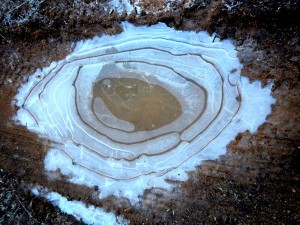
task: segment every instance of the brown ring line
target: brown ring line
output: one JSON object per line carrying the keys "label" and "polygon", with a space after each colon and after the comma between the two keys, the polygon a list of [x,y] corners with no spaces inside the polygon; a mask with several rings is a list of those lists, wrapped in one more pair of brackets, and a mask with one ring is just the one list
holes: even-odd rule
{"label": "brown ring line", "polygon": [[[201,54],[174,54],[165,50],[161,50],[156,48],[150,47],[148,48],[143,48],[131,49],[130,51],[133,51],[145,49],[152,49],[169,53],[170,54],[176,56],[180,56],[193,55],[201,57],[202,59],[213,66],[217,71],[221,77],[223,84],[223,88],[224,86],[224,78],[218,68],[211,62],[203,58]],[[131,161],[143,155],[151,156],[152,155],[157,155],[162,154],[172,149],[172,148],[170,149],[169,149],[160,153],[153,154],[149,154],[145,153],[138,156],[129,161]],[[56,73],[56,74],[67,64],[84,59],[91,58],[91,57],[84,57],[86,58],[77,59],[71,62],[68,62],[60,67]],[[39,99],[40,97],[40,96],[44,91],[46,87],[54,77],[55,75],[54,76],[50,78],[44,86],[42,91],[39,95]],[[217,114],[212,121],[207,127],[211,126],[210,125],[220,113],[222,106],[219,110]],[[118,54],[121,53],[129,51],[127,49],[127,51],[123,51],[115,53],[103,54],[104,55]],[[193,138],[192,141],[198,136],[206,130],[207,128],[204,129],[204,130]],[[185,79],[190,81],[194,83],[198,86],[200,86],[192,80],[185,78]],[[97,150],[92,149],[84,145],[86,147],[91,150],[92,150],[99,154],[99,152],[97,152]],[[53,68],[48,74],[52,72],[55,68]],[[109,158],[108,156],[104,156],[100,154],[103,157]],[[223,96],[222,98],[222,102],[221,106],[223,105]],[[165,133],[165,135],[167,134],[174,133],[172,132],[168,133]],[[180,144],[176,144],[178,145],[173,146],[173,148],[177,146]],[[92,57],[100,57],[99,56],[99,55],[95,56]],[[75,80],[73,83],[73,87],[74,85],[74,84]],[[174,72],[178,74],[178,73],[174,71]],[[172,68],[169,69],[173,70]],[[38,84],[34,85],[37,86],[37,85]],[[29,93],[28,97],[30,95]],[[123,143],[126,144],[128,143]],[[125,159],[128,160],[130,159]]]}
{"label": "brown ring line", "polygon": [[[202,44],[201,43],[197,44],[193,43],[183,42],[187,39],[181,39],[181,40],[170,38],[169,39],[161,37],[151,37],[151,39],[147,38],[143,38],[143,41],[150,40],[159,40],[170,41],[181,44],[198,47],[206,49],[216,49],[216,47],[207,46],[208,44],[215,43],[214,41],[210,43],[206,43]],[[226,50],[225,48],[218,48],[218,50],[222,50],[228,57],[234,59],[235,57],[230,56]],[[125,37],[122,38],[123,42],[121,43],[117,43],[117,45],[120,45],[124,44],[124,40],[129,39]],[[116,42],[115,40],[105,44],[115,46],[117,46],[112,43]],[[135,34],[127,37],[133,37],[142,36],[144,35]],[[130,40],[125,43],[129,43],[132,42],[134,43],[137,41],[135,40],[130,39]],[[93,51],[97,49],[100,49],[104,47],[105,46],[101,46],[99,47],[93,48]],[[89,49],[88,51],[90,51]]]}
{"label": "brown ring line", "polygon": [[[77,98],[75,98],[76,112],[82,122],[88,127],[98,134],[103,136],[114,142],[121,144],[128,145],[142,143],[146,141],[153,140],[159,137],[161,137],[169,134],[176,133],[174,132],[169,132],[159,135],[153,137],[142,141],[136,142],[126,143],[117,141],[113,139],[106,135],[107,134],[102,133],[86,122],[80,114],[78,110]],[[206,97],[207,93],[205,89],[192,80],[190,79],[185,77],[177,72],[172,68],[162,65],[155,64],[153,65],[165,67],[169,69],[174,71],[177,75],[181,76],[185,79],[192,82],[200,88],[204,90]],[[193,122],[180,132],[175,132],[181,134],[191,126],[202,116],[205,110],[205,108],[204,108],[198,117]],[[159,153],[151,154],[144,153],[144,154],[151,155],[158,155],[163,154],[169,151],[178,146],[181,142],[179,142],[179,143],[171,148],[165,150]],[[74,86],[75,92],[76,97],[77,95],[76,82],[80,71],[82,67],[79,67],[76,78],[75,79],[72,86]],[[218,116],[223,107],[220,107],[219,111],[213,119],[206,127],[201,133],[203,133],[207,128]],[[135,61],[131,60],[126,62],[135,62],[146,63],[148,62],[139,61]],[[222,102],[221,106],[223,105],[223,94],[222,97]],[[119,62],[125,62],[123,61],[116,61],[116,63]],[[205,105],[207,105],[207,102],[205,102]],[[151,65],[153,64],[147,63]],[[207,96],[205,99],[207,100]],[[194,140],[195,136],[194,138],[191,140]]]}
{"label": "brown ring line", "polygon": [[[105,126],[112,129],[120,131],[126,133],[134,133],[137,131],[127,131],[123,129],[113,127],[106,124],[101,121],[96,114],[96,113],[93,106],[95,100],[93,100],[91,104],[91,110],[95,116],[96,120],[104,126]],[[205,94],[205,107],[207,104],[207,93],[205,89],[202,86],[198,85]],[[124,61],[118,60],[114,62],[116,63],[114,64],[121,63],[127,63],[132,61],[134,60],[128,60]],[[149,64],[150,65],[150,63],[148,63],[144,61],[139,61],[141,63]],[[199,113],[202,115],[203,115],[205,108]],[[159,65],[157,66],[161,66],[169,69],[169,67],[163,66],[161,65]],[[178,75],[182,77],[184,77],[179,73],[175,73]],[[202,116],[198,116],[194,121],[198,120],[196,119],[199,118]],[[111,78],[109,77],[105,77],[105,79]],[[156,65],[158,64],[151,64],[152,65]],[[186,128],[186,126],[182,128]],[[178,131],[174,131],[172,132],[176,132]],[[133,62],[137,62],[137,61],[135,61]],[[163,126],[168,126],[166,125],[165,125]],[[146,132],[144,131],[143,131],[141,132]],[[127,142],[125,143],[130,143],[128,142]],[[180,133],[182,132],[181,130]],[[138,79],[137,77],[136,79]],[[192,123],[194,123],[193,121]],[[149,140],[148,138],[147,140]]]}
{"label": "brown ring line", "polygon": [[[173,41],[173,42],[185,45],[199,47],[206,49],[216,49],[213,47],[206,46],[202,44],[195,44],[183,42],[183,40],[176,40],[171,38],[169,39],[156,37],[152,37],[154,38],[148,39],[146,38],[142,40],[150,40],[154,39],[156,40]],[[159,51],[167,52],[175,56],[186,55],[196,55],[200,56],[203,60],[213,65],[213,67],[215,67],[212,63],[204,59],[203,59],[201,54],[174,54],[165,50],[158,49],[161,50]],[[32,89],[34,89],[38,84],[44,80],[46,76],[50,74],[55,68],[56,70],[57,65],[49,71],[43,79],[35,84]],[[72,61],[69,61],[61,66],[56,73],[58,73],[66,64],[73,63],[71,62],[82,60],[80,59],[76,59]],[[234,58],[235,57],[231,57],[225,49],[221,48],[218,49],[221,50],[230,58]],[[83,59],[98,57],[100,55],[95,56],[82,58]],[[25,100],[22,106],[23,107],[27,99],[31,92],[30,92],[25,99]],[[125,50],[123,51],[119,51],[118,53],[126,52],[129,50]],[[134,40],[131,40],[125,43],[135,42]],[[102,55],[108,55],[113,54],[115,53],[107,53],[105,54]],[[101,48],[106,48],[104,47],[97,47],[99,48],[94,48],[93,50]],[[224,79],[217,68],[216,68],[223,79],[222,80]],[[139,34],[135,35],[133,36],[143,36]],[[125,44],[123,43],[125,42],[121,43],[116,44],[118,45]],[[52,80],[53,76],[46,84]],[[136,50],[139,49],[145,49],[143,48],[136,48]],[[107,47],[108,49],[113,47]],[[127,38],[123,38],[122,40],[126,39]],[[152,48],[152,49],[156,49],[158,48]],[[150,46],[149,49],[151,49],[151,48]],[[233,85],[236,86],[236,85],[237,84]]]}
{"label": "brown ring line", "polygon": [[[87,148],[91,150],[97,154],[103,157],[108,158],[120,159],[124,159],[128,161],[132,161],[142,156],[142,155],[151,156],[160,155],[165,153],[169,151],[178,146],[181,142],[171,148],[159,153],[151,154],[145,153],[141,154],[138,156],[130,159],[124,158],[120,158],[105,156],[101,155],[98,151],[87,146],[83,144],[82,145]],[[103,134],[87,123],[86,123],[78,112],[78,107],[75,109],[77,110],[77,114],[85,125],[89,127],[95,131],[95,132],[101,134],[99,135],[103,135]],[[221,109],[222,110],[222,106],[218,113],[206,128],[200,133],[193,138],[192,141],[207,129],[215,119],[216,118],[217,118],[220,113]],[[135,62],[146,63],[148,62],[138,61],[129,60],[127,61],[115,61],[118,62]],[[76,77],[73,83],[73,86],[75,86],[76,80],[78,78]],[[79,73],[79,72],[81,68],[79,68],[77,72],[77,77]],[[181,75],[176,72],[171,68],[168,68],[174,71],[177,74],[181,76]],[[157,136],[150,139],[146,139],[148,140],[151,140],[157,137]],[[166,67],[167,66],[161,65],[159,65],[155,64],[158,66],[162,66]],[[142,142],[134,142],[137,143],[141,143],[145,141],[140,141]],[[190,80],[189,78],[185,78],[184,76],[185,79]],[[76,101],[75,99],[75,104],[77,105]],[[172,133],[174,132],[169,132],[168,134]],[[159,137],[162,136],[164,135],[159,135]],[[116,142],[119,143],[123,143],[121,142]],[[223,103],[223,99],[222,97],[222,101]],[[193,80],[190,81],[194,82]],[[198,86],[200,86],[196,84],[198,83],[195,84]],[[198,120],[199,118],[195,119]],[[185,130],[188,129],[187,127]],[[191,123],[190,127],[192,125]],[[104,136],[108,137],[105,135],[104,135]],[[76,92],[77,94],[77,89]],[[184,131],[180,132],[181,133]],[[166,135],[166,133],[164,134],[165,135]]]}
{"label": "brown ring line", "polygon": [[[217,70],[221,77],[223,82],[223,88],[224,86],[224,78],[217,67],[211,62],[210,61],[203,58],[202,55],[198,54],[188,54],[191,55],[197,55],[201,57],[202,59],[208,63],[209,63]],[[235,117],[233,116],[231,119],[223,129],[206,145],[201,148],[198,152],[202,150],[205,147],[220,134],[221,131],[225,129],[232,120]],[[26,96],[26,97],[22,107],[30,113],[36,121],[36,118],[31,114],[29,110],[24,107],[24,105],[30,95],[32,91]],[[45,89],[49,82],[53,79],[55,75],[45,84],[45,85],[42,92],[39,95],[39,99],[40,97],[40,96]],[[65,64],[61,66],[56,73],[57,74],[66,64]],[[44,80],[40,80],[32,89],[32,90],[41,82]],[[169,53],[173,55],[179,55],[177,56],[184,55],[189,55],[187,54],[175,54]],[[197,137],[202,133],[199,133],[198,135],[193,138],[191,142]],[[48,74],[50,74],[56,67],[52,69],[51,70]],[[238,109],[234,115],[238,112],[240,107],[240,103]],[[147,154],[141,154],[143,155],[150,156],[152,155]],[[74,163],[76,163],[74,159],[73,160],[71,156],[70,157]],[[75,61],[82,60],[80,59],[76,59],[78,60],[73,60]],[[87,166],[81,165],[84,167],[88,168]],[[102,173],[95,171],[94,171],[100,174]],[[63,149],[60,150],[62,150],[68,155]],[[67,62],[67,64],[70,63],[72,62]],[[137,158],[141,156],[140,154]],[[87,57],[85,58],[89,58],[91,57]],[[98,152],[99,156],[102,156],[99,154]],[[108,157],[106,158],[110,158],[112,157]],[[188,160],[187,158],[185,161]],[[122,52],[117,52],[120,53]],[[229,85],[231,85],[233,86],[232,84]],[[91,167],[90,169],[92,170]],[[98,57],[97,55],[96,57]],[[130,161],[132,161],[131,159]]]}
{"label": "brown ring line", "polygon": [[[182,56],[193,55],[201,57],[204,61],[207,61],[202,58],[200,54],[174,54],[166,50],[161,50],[156,48],[150,47],[148,48],[139,48],[129,50],[131,51],[135,51],[147,49],[155,50],[160,51],[171,54],[171,55],[176,56]],[[75,60],[67,63],[61,66],[56,73],[56,74],[67,64],[84,59],[91,58],[97,58],[95,57],[110,55],[128,52],[128,50],[124,51],[120,51],[122,52],[104,54],[91,57],[87,57]],[[204,88],[194,81],[184,76],[177,72],[172,68],[162,65],[161,65],[171,70],[178,75],[191,82],[197,86],[204,91],[205,95],[206,96],[207,96],[207,92]],[[41,94],[45,91],[46,87],[55,76],[54,74],[46,83],[43,88],[43,89],[39,94],[39,99],[41,99]],[[145,142],[146,141],[142,141],[138,142],[134,142],[130,143],[123,142],[119,142],[117,143],[124,144],[132,144]],[[190,126],[197,120],[199,119],[204,112],[202,111],[200,115],[190,124]],[[76,86],[75,83],[78,76],[79,71],[78,70],[76,78],[72,85],[76,90]],[[224,81],[223,77],[219,71],[218,69],[217,71],[221,77],[223,83],[225,82]],[[104,134],[100,133],[102,135],[113,141],[116,141],[109,137]],[[30,94],[29,92],[29,94],[26,98],[24,103],[22,107],[23,107],[26,101]],[[213,120],[219,115],[220,111],[220,109],[217,114],[214,118]],[[36,84],[33,88],[34,89],[42,80]],[[171,132],[167,133],[163,133],[166,135],[167,134],[173,133],[175,132]],[[52,72],[55,68],[53,68],[48,74]],[[38,120],[37,119],[30,113],[35,119],[36,122]],[[213,67],[217,69],[213,64],[211,64]],[[221,107],[223,103],[223,97],[222,100]],[[148,139],[146,140],[151,140],[155,138],[150,138],[152,139]],[[206,101],[204,105],[207,105]],[[81,116],[81,120],[83,120]],[[187,130],[189,127],[188,125]],[[204,99],[207,100],[207,98]],[[103,124],[103,125],[107,126],[104,124]],[[97,133],[99,133],[98,130]]]}
{"label": "brown ring line", "polygon": [[[207,106],[207,92],[203,87],[193,80],[188,78],[181,74],[177,72],[173,68],[163,65],[153,64],[142,61],[127,60],[121,61],[123,60],[118,60],[114,62],[116,63],[121,62],[133,62],[146,63],[150,65],[159,66],[164,67],[171,70],[176,74],[182,77],[186,80],[192,83],[197,86],[204,91],[205,95],[205,106]],[[77,113],[80,117],[84,124],[89,127],[97,133],[106,137],[112,141],[113,141],[120,144],[133,144],[142,143],[146,141],[146,140],[141,141],[128,143],[129,142],[119,142],[98,131],[98,130],[91,126],[87,123],[83,119],[78,112],[78,105],[76,100],[75,105],[76,103],[76,109]],[[176,56],[182,56],[193,55],[201,57],[203,60],[207,62],[207,61],[202,58],[200,54],[174,54],[166,50],[161,50],[156,48],[150,47],[148,48],[139,48],[129,50],[131,51],[136,51],[148,49],[160,51],[171,54],[171,55]],[[152,140],[158,137],[169,134],[174,133],[178,133],[180,134],[186,130],[196,122],[203,114],[206,108],[207,107],[205,107],[195,120],[183,130],[180,132],[171,132],[165,133],[162,135],[155,136],[147,140]],[[72,85],[75,88],[76,92],[76,97],[77,95],[76,82],[80,71],[82,66],[80,66],[78,72],[77,70],[77,75]],[[214,121],[218,116],[219,115],[222,108],[223,102],[223,96],[222,94],[222,99],[219,111],[213,119],[212,121]],[[211,63],[210,63],[217,71],[222,79],[222,83],[224,84],[224,79],[219,70]],[[122,52],[103,54],[106,55],[112,55],[127,52],[129,51],[120,51]],[[104,124],[100,121],[104,126],[112,128]],[[212,123],[208,124],[204,130],[208,129],[206,128]],[[97,56],[93,56],[93,58],[98,57],[99,57],[99,55]],[[91,58],[92,57],[87,57],[87,58]],[[128,133],[132,133],[130,132],[125,132]],[[114,129],[117,130],[119,129]]]}
{"label": "brown ring line", "polygon": [[[212,49],[214,47],[209,47],[199,44],[193,44],[180,41],[173,39],[169,38],[171,39],[159,38],[153,37],[152,39],[160,40],[171,41],[181,44],[186,45],[199,47],[208,49]],[[170,54],[175,56],[188,55],[196,55],[200,56],[203,60],[207,62],[217,69],[218,73],[221,75],[222,79],[223,83],[224,82],[224,78],[221,74],[219,70],[214,66],[214,64],[204,59],[201,54],[174,54],[165,50],[157,49],[160,51],[166,52]],[[55,69],[56,69],[57,65],[49,71],[43,79],[35,84],[32,89],[33,89],[41,82]],[[73,62],[81,60],[82,59],[75,59],[75,60],[65,63],[60,67],[56,73],[57,73],[67,64],[69,64]],[[45,85],[42,92],[39,95],[39,99],[41,94],[42,93],[48,84],[54,77],[54,75]],[[31,91],[26,97],[23,104],[22,103],[22,108],[24,108],[24,105],[30,95]],[[221,50],[230,58],[234,58],[230,56],[229,56],[228,52],[224,49],[223,48]],[[83,59],[98,57],[100,55],[95,56],[82,58]],[[145,49],[147,48],[137,48],[134,50],[140,50]],[[122,51],[117,52],[119,53],[127,52],[129,50],[126,50]],[[36,118],[26,109],[35,120],[37,122]],[[101,55],[108,55],[113,54],[115,53],[108,53],[104,54]],[[129,40],[131,41],[125,42],[127,43],[134,42],[134,40]],[[158,48],[154,48],[150,47],[147,49],[156,49]],[[124,43],[119,43],[116,45],[120,45]],[[100,46],[99,48],[95,48],[97,49],[101,48]],[[138,35],[136,36],[140,36],[142,35]],[[145,39],[143,40],[147,40],[149,39]],[[230,85],[233,85],[230,83],[229,81]]]}
{"label": "brown ring line", "polygon": [[[94,169],[79,163],[77,163],[75,159],[62,148],[58,148],[59,150],[63,152],[72,160],[72,164],[75,165],[77,165],[81,167],[91,171],[101,176],[112,179],[117,181],[124,180],[130,180],[135,179],[142,176],[149,175],[154,173],[158,174],[159,173],[160,176],[162,176],[170,171],[175,169],[190,159],[201,151],[218,137],[221,132],[231,123],[235,116],[239,111],[241,107],[241,104],[239,104],[239,106],[234,115],[226,125],[216,134],[214,138],[213,138],[205,145],[192,155],[186,159],[182,161],[179,165],[172,167],[171,167],[163,172],[158,172],[153,171],[146,173],[140,174],[136,176],[124,179],[125,178],[117,178],[98,171]],[[113,157],[102,157],[105,158],[112,158],[116,160],[120,160]],[[238,85],[237,84],[238,91],[240,94],[240,89]],[[138,158],[142,155],[144,155],[149,156],[148,154],[141,154]],[[196,137],[190,142],[187,143],[191,143]],[[150,158],[152,156],[156,156],[154,155],[150,155]],[[99,153],[98,154],[101,158],[101,156]],[[197,136],[198,137],[200,134],[197,135]],[[129,160],[127,161],[131,161],[133,160]]]}
{"label": "brown ring line", "polygon": [[[205,104],[204,102],[205,107],[203,109],[199,114],[194,121],[191,122],[191,124],[184,126],[180,132],[174,132],[176,131],[160,134],[162,135],[157,135],[153,137],[142,141],[136,142],[130,142],[132,143],[126,142],[119,142],[111,138],[108,138],[111,140],[121,144],[133,144],[140,143],[144,142],[148,140],[152,140],[158,137],[160,137],[166,134],[177,133],[181,134],[183,132],[186,130],[195,123],[195,121],[199,120],[200,118],[203,114],[206,108],[207,104],[207,91],[201,86],[197,83],[175,71],[173,68],[163,65],[149,63],[144,61],[132,60],[123,61],[119,60],[120,61],[115,61],[115,63],[132,62],[142,63],[166,68],[171,70],[176,74],[182,77],[186,80],[191,82],[198,86],[204,93],[205,95]],[[107,137],[105,134],[103,134],[97,130],[97,129],[92,126],[91,126],[80,116],[84,123],[85,124],[98,133]],[[101,121],[98,118],[97,120],[103,125],[112,129],[123,131],[124,130],[118,129],[116,129],[106,125]],[[77,78],[81,68],[79,68],[79,70],[75,79],[74,83],[76,83]],[[80,114],[78,111],[78,104],[76,100],[76,109],[78,113],[79,116]],[[134,133],[134,131],[132,132],[124,131],[124,133]],[[95,112],[93,108],[94,107],[91,107],[94,114],[95,116]],[[76,89],[76,93],[77,93],[76,84],[75,84],[74,88]]]}
{"label": "brown ring line", "polygon": [[[142,176],[149,175],[154,173],[158,174],[158,172],[161,177],[162,176],[170,171],[175,169],[190,159],[201,151],[219,136],[219,135],[231,122],[234,118],[236,116],[233,116],[227,124],[216,134],[214,138],[213,138],[205,145],[192,155],[186,159],[176,166],[171,167],[163,172],[159,172],[152,171],[147,173],[143,173],[136,176],[131,177],[124,179],[126,178],[117,178],[98,171],[99,170],[96,170],[80,163],[77,163],[75,159],[67,152],[62,148],[60,148],[56,146],[56,148],[64,153],[71,159],[73,165],[77,165],[81,167],[91,171],[101,176],[105,176],[103,177],[108,178],[118,181],[123,180],[130,180],[135,179]],[[239,106],[234,115],[236,115],[240,109],[241,104],[239,104]],[[102,157],[103,158],[112,158],[115,160],[120,160],[122,159],[117,159],[113,157]],[[144,155],[149,156],[148,154],[142,154],[137,157],[138,158],[142,156],[141,155]],[[100,154],[96,152],[96,154],[97,154],[101,157],[101,155]],[[134,159],[132,160],[126,160],[129,161],[133,161]],[[154,155],[150,155],[151,158],[151,156],[156,156]],[[237,85],[238,89],[240,88]],[[190,143],[192,142],[187,142]]]}
{"label": "brown ring line", "polygon": [[[80,118],[83,123],[97,133],[104,136],[110,140],[120,144],[128,145],[142,143],[148,140],[152,140],[158,137],[159,137],[170,134],[175,132],[170,132],[155,136],[149,139],[137,142],[130,142],[132,143],[124,142],[120,142],[115,140],[100,132],[92,126],[87,123],[82,117],[78,111],[78,107],[76,99],[75,102],[77,114]],[[160,51],[168,53],[174,56],[178,56],[195,55],[201,57],[204,61],[208,62],[207,60],[203,59],[201,55],[199,54],[174,54],[168,51],[164,50],[157,49],[157,48],[150,47],[148,48],[142,48],[131,49],[130,51],[134,51],[148,49]],[[187,78],[174,70],[173,68],[163,65],[154,64],[148,63],[148,64],[152,65],[161,66],[167,68],[171,70],[178,75],[191,82],[197,86],[205,92],[205,96],[207,96],[207,93],[205,89],[193,80]],[[200,134],[204,132],[219,115],[222,109],[223,103],[223,94],[222,96],[221,107],[220,107],[218,112],[216,115],[212,120],[201,133],[199,133],[196,137]],[[204,109],[199,116],[189,125],[188,125],[186,129],[180,132],[176,132],[179,133],[180,134],[186,130],[191,126],[203,115],[204,111]],[[76,82],[78,77],[78,75],[82,67],[83,66],[80,66],[78,72],[77,70],[77,75],[72,85],[75,89],[76,95],[77,96]],[[219,70],[215,67],[213,63],[209,62],[217,71],[221,77],[223,85],[223,89],[224,87],[224,79]],[[135,62],[146,63],[148,62],[141,61],[135,60],[137,61],[131,60],[124,61],[118,60],[120,61],[115,61],[116,63],[121,62]],[[128,51],[120,51],[122,52],[104,54],[106,55],[119,54],[119,53],[128,52]],[[179,145],[181,143],[178,143],[178,144],[172,147],[172,148],[162,152],[163,153],[164,153]],[[95,57],[99,57],[99,55],[97,56],[92,56]],[[205,105],[207,105],[207,102],[205,102]],[[192,140],[192,142],[195,138],[195,136]],[[154,155],[155,154],[148,154],[150,155]],[[160,153],[156,153],[155,155],[156,155]],[[87,57],[87,58],[91,58],[92,57]]]}

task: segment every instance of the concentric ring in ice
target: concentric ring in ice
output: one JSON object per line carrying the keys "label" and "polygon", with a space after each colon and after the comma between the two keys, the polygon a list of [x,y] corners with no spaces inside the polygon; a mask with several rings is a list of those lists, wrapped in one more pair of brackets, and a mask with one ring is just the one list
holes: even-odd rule
{"label": "concentric ring in ice", "polygon": [[[232,44],[228,41],[216,41],[206,33],[183,32],[174,30],[162,24],[149,27],[135,27],[127,23],[123,23],[124,32],[115,36],[105,36],[78,43],[73,53],[67,56],[65,60],[60,61],[41,71],[37,71],[26,85],[21,88],[17,97],[19,109],[17,119],[31,130],[53,141],[53,148],[48,154],[45,161],[46,169],[50,171],[59,168],[62,173],[69,176],[73,182],[99,186],[104,194],[120,194],[129,197],[136,196],[147,187],[158,186],[166,187],[165,178],[185,179],[187,175],[183,171],[191,170],[204,159],[215,158],[225,152],[226,146],[238,133],[247,129],[255,131],[260,124],[264,122],[274,100],[269,96],[270,91],[269,87],[262,89],[257,82],[251,85],[246,78],[240,78],[241,65]],[[126,83],[122,87],[126,92],[123,97],[118,96],[113,81],[120,85],[121,81]],[[156,118],[152,125],[151,129],[137,128],[137,124]],[[102,95],[107,99],[95,95],[95,88],[100,85]],[[122,109],[126,114],[120,119],[117,115]],[[135,109],[130,108],[137,101],[141,102]],[[128,113],[137,113],[134,119]],[[105,102],[112,102],[112,106],[107,106]],[[130,118],[135,124],[123,118]],[[156,125],[161,118],[161,126]],[[109,107],[115,107],[113,112]],[[43,74],[37,78],[37,74]],[[155,111],[154,107],[160,109]],[[134,83],[129,85],[129,81]]]}

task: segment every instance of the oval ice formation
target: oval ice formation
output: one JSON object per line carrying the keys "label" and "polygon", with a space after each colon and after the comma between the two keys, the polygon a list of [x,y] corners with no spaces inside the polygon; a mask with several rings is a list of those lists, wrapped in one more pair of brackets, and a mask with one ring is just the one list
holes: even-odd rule
{"label": "oval ice formation", "polygon": [[58,169],[73,182],[82,184],[99,186],[103,196],[110,194],[121,195],[134,199],[146,188],[159,186],[166,188],[171,185],[163,181],[167,178],[181,180],[186,179],[186,171],[192,170],[205,159],[214,159],[226,152],[226,146],[238,133],[247,130],[254,132],[270,112],[274,100],[270,95],[270,87],[261,88],[260,82],[249,83],[248,79],[240,77],[241,66],[231,41],[218,41],[204,32],[197,33],[176,31],[163,24],[159,24],[149,27],[135,27],[128,23],[123,23],[124,32],[115,36],[104,36],[87,41],[78,43],[73,53],[42,71],[37,71],[21,89],[17,97],[17,104],[20,108],[16,118],[29,129],[52,141],[54,147],[48,152],[45,162],[46,170],[50,171]]}

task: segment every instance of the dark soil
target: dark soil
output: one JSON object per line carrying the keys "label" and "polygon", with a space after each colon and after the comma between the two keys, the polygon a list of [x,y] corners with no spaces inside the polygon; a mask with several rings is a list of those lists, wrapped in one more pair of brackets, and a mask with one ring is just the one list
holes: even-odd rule
{"label": "dark soil", "polygon": [[[219,1],[197,0],[190,6],[184,6],[185,1],[171,5],[169,12],[160,13],[166,3],[158,0],[148,1],[141,1],[140,6],[144,9],[140,16],[135,13],[118,15],[113,10],[105,11],[103,7],[108,4],[104,1],[75,1],[21,1],[4,1],[0,5],[0,191],[0,224],[81,224],[72,217],[64,214],[45,200],[33,196],[29,190],[32,184],[47,186],[50,190],[59,192],[70,199],[84,200],[102,207],[106,210],[121,214],[133,224],[300,224],[300,218],[300,157],[300,134],[299,111],[300,107],[299,68],[300,47],[299,43],[300,7],[299,1],[244,0],[240,1],[231,0]],[[51,62],[63,59],[73,48],[72,42],[102,34],[115,34],[121,32],[120,22],[125,20],[140,25],[150,25],[163,21],[173,28],[184,30],[206,30],[222,38],[232,38],[239,52],[240,61],[244,64],[243,74],[252,80],[259,79],[265,83],[274,82],[272,95],[277,99],[267,123],[260,127],[256,134],[245,133],[239,134],[229,146],[226,154],[216,161],[208,161],[191,173],[188,181],[182,182],[170,193],[154,189],[145,191],[140,203],[133,206],[125,199],[117,199],[113,196],[98,202],[92,197],[98,190],[73,185],[62,179],[49,180],[44,173],[43,159],[47,149],[47,141],[42,140],[22,127],[14,124],[12,118],[16,110],[12,103],[18,88],[36,69],[49,66]],[[157,11],[156,16],[148,10]]]}

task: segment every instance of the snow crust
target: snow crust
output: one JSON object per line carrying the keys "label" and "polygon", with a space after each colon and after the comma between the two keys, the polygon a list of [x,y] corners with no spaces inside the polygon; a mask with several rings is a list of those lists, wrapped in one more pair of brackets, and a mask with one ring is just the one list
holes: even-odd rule
{"label": "snow crust", "polygon": [[[169,190],[173,186],[164,179],[186,180],[188,171],[194,170],[203,160],[216,159],[221,155],[226,153],[226,145],[236,138],[236,134],[248,130],[253,134],[260,125],[266,122],[266,117],[271,111],[271,105],[276,101],[271,96],[271,85],[261,88],[261,82],[257,81],[250,83],[248,78],[239,76],[242,66],[239,61],[234,47],[230,40],[218,41],[204,32],[200,33],[177,31],[161,23],[150,27],[136,27],[126,22],[122,24],[124,31],[120,35],[96,37],[90,40],[78,42],[74,51],[62,61],[52,63],[49,67],[35,72],[26,84],[21,87],[16,98],[16,103],[20,108],[15,119],[30,130],[53,142],[52,147],[48,152],[45,159],[45,168],[48,173],[59,170],[62,174],[67,176],[71,182],[92,187],[98,186],[100,191],[99,199],[112,194],[129,198],[133,204],[139,200],[139,196],[146,188],[159,187]],[[110,65],[123,71],[126,76],[147,80],[161,85],[173,94],[183,106],[183,115],[173,123],[156,130],[131,133],[132,125],[116,120],[109,122],[104,122],[99,119],[103,114],[107,118],[114,116],[106,111],[101,100],[97,102],[97,107],[103,106],[101,115],[92,114],[91,100],[93,83],[106,75],[101,72]],[[82,203],[68,201],[56,193],[45,196],[49,199],[59,198],[55,202],[62,210],[74,215],[82,211]],[[206,100],[205,104],[198,101],[204,96]],[[77,209],[81,209],[75,212],[70,209]],[[112,72],[108,77],[114,76]]]}
{"label": "snow crust", "polygon": [[56,192],[48,192],[46,189],[40,190],[40,188],[33,188],[32,193],[37,196],[42,196],[48,200],[54,205],[60,208],[62,212],[67,213],[65,214],[73,215],[77,220],[82,221],[87,224],[100,225],[126,225],[130,222],[120,216],[116,217],[113,213],[106,212],[102,209],[98,207],[91,205],[86,205],[85,203],[78,201],[71,201]]}

